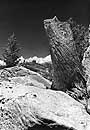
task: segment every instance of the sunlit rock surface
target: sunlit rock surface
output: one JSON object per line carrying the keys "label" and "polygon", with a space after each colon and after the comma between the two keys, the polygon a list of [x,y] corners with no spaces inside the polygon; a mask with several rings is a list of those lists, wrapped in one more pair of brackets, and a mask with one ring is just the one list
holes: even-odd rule
{"label": "sunlit rock surface", "polygon": [[21,55],[21,57],[17,59],[18,63],[18,66],[20,66],[20,65],[28,69],[36,72],[40,74],[45,78],[51,81],[52,81],[52,65],[51,56],[49,55],[43,58],[42,57],[38,58],[37,56],[31,57],[27,59],[24,59]]}
{"label": "sunlit rock surface", "polygon": [[[37,73],[34,72],[27,69],[23,67],[14,67],[10,68],[4,69],[0,71],[0,121],[0,130],[26,130],[29,128],[33,128],[36,124],[41,126],[44,125],[50,127],[59,126],[63,126],[67,128],[71,128],[77,130],[89,130],[90,128],[90,117],[87,113],[83,105],[82,105],[78,102],[63,92],[51,90],[49,89],[51,84],[51,82],[45,79]],[[67,129],[62,129],[65,130]]]}
{"label": "sunlit rock surface", "polygon": [[22,66],[28,69],[38,73],[40,74],[45,78],[51,81],[52,81],[52,70],[53,72],[52,64],[48,62],[46,62],[42,64],[36,63],[36,61],[31,61],[33,62],[25,62],[21,64]]}

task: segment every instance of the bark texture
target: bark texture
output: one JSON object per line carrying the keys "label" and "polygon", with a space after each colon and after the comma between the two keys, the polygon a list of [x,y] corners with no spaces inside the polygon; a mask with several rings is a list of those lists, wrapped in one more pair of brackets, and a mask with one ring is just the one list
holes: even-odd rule
{"label": "bark texture", "polygon": [[66,22],[61,22],[57,19],[56,15],[53,19],[48,19],[44,21],[44,26],[49,39],[50,51],[54,71],[53,75],[54,79],[54,84],[52,88],[58,90],[60,90],[66,92],[73,97],[78,100],[80,100],[85,104],[87,103],[85,102],[88,95],[87,96],[86,85],[85,72],[82,63],[83,57],[85,52],[89,45],[89,43],[86,37],[88,34],[88,29],[83,26],[78,25],[74,23],[71,19]]}

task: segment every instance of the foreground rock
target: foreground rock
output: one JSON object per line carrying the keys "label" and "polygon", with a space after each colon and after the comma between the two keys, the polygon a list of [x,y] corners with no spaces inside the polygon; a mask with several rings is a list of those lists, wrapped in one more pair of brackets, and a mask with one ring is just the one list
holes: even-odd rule
{"label": "foreground rock", "polygon": [[0,80],[0,130],[27,130],[29,127],[32,128],[37,124],[38,125],[45,125],[49,127],[60,126],[64,126],[67,128],[71,128],[77,130],[90,130],[90,115],[88,115],[83,105],[78,102],[63,92],[59,91],[49,90],[51,89],[46,89],[47,87],[49,88],[51,84],[51,82],[45,79],[41,76],[38,74],[23,67],[12,67],[14,68],[10,68],[2,70],[1,71],[0,73],[4,75],[5,76],[1,76]]}
{"label": "foreground rock", "polygon": [[28,69],[38,73],[44,77],[45,78],[51,81],[52,81],[52,73],[53,69],[52,68],[52,64],[47,62],[46,62],[42,64],[36,63],[36,61],[31,61],[33,62],[28,62],[22,63],[22,66]]}
{"label": "foreground rock", "polygon": [[43,76],[45,78],[51,81],[52,81],[52,65],[51,56],[49,55],[43,58],[42,57],[40,58],[36,57],[38,56],[31,57],[27,59],[24,59],[21,55],[21,57],[17,59],[19,67],[20,65],[26,68],[36,72]]}
{"label": "foreground rock", "polygon": [[2,83],[6,88],[5,84],[5,82],[7,86],[7,83],[9,87],[10,84],[13,84],[13,88],[16,88],[14,87],[20,84],[24,85],[24,84],[28,86],[32,84],[32,86],[37,86],[43,88],[51,88],[51,82],[48,80],[44,78],[39,74],[33,71],[27,69],[21,66],[22,67],[14,66],[16,67],[8,68],[7,68],[0,70],[0,80],[1,84],[0,84],[2,87]]}

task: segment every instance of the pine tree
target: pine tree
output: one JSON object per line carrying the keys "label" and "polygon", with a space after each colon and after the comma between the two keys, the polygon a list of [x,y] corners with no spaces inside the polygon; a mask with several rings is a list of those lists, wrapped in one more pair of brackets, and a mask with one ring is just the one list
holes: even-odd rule
{"label": "pine tree", "polygon": [[17,65],[17,60],[19,57],[20,52],[19,54],[20,49],[17,43],[16,37],[14,33],[11,35],[10,36],[8,39],[8,43],[7,47],[4,51],[3,56],[4,60],[6,63],[7,67],[11,67]]}

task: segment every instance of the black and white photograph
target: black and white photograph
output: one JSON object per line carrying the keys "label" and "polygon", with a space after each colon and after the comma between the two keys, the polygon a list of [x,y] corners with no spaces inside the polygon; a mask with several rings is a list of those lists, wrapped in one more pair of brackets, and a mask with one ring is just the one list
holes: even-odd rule
{"label": "black and white photograph", "polygon": [[90,22],[90,0],[59,0],[57,1],[51,0],[2,0],[0,2],[0,130],[90,130]]}

